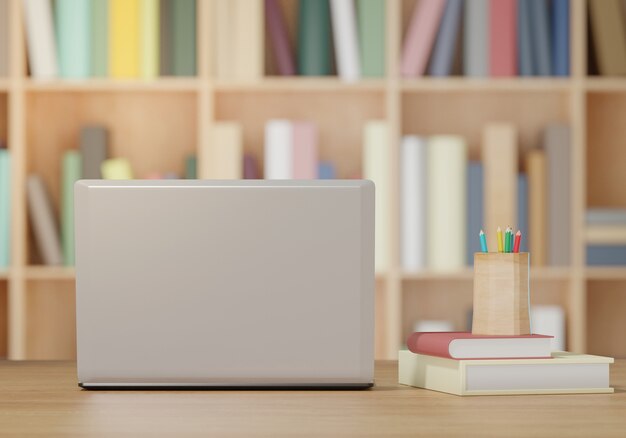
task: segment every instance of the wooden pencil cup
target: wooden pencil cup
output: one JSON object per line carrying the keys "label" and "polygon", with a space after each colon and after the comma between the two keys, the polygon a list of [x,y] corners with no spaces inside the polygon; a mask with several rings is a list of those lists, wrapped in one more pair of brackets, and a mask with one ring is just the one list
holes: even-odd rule
{"label": "wooden pencil cup", "polygon": [[473,321],[471,333],[483,335],[525,335],[530,334],[529,299],[529,253],[475,253],[474,259]]}

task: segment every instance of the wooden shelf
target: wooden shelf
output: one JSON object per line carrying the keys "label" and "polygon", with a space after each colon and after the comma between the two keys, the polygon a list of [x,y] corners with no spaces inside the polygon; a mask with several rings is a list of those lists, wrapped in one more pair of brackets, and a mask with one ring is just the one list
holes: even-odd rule
{"label": "wooden shelf", "polygon": [[75,270],[73,267],[55,266],[34,266],[32,265],[25,268],[25,276],[27,280],[75,280]]}
{"label": "wooden shelf", "polygon": [[624,78],[600,78],[590,77],[585,80],[585,89],[590,92],[600,92],[604,93],[621,92],[626,92],[626,81],[624,81]]}
{"label": "wooden shelf", "polygon": [[401,89],[406,92],[459,92],[470,91],[493,92],[565,92],[570,90],[572,82],[569,78],[504,78],[500,79],[488,78],[472,78],[464,77],[444,78],[427,77],[418,79],[403,79],[401,82]]}
{"label": "wooden shelf", "polygon": [[373,79],[369,80],[365,79],[352,83],[345,82],[336,77],[264,77],[263,79],[253,82],[223,81],[214,81],[214,87],[217,92],[232,92],[236,93],[255,92],[294,92],[313,93],[322,91],[327,92],[383,92],[386,88],[386,81],[383,79]]}
{"label": "wooden shelf", "polygon": [[0,92],[5,92],[9,90],[11,82],[9,79],[2,77],[0,77]]}
{"label": "wooden shelf", "polygon": [[25,89],[30,92],[121,92],[186,92],[194,92],[199,90],[202,82],[197,78],[160,78],[153,80],[144,80],[140,79],[134,80],[98,79],[72,80],[61,79],[53,80],[36,80],[28,78],[25,82]]}
{"label": "wooden shelf", "polygon": [[10,270],[8,269],[2,268],[4,269],[0,269],[0,280],[6,280],[9,278],[10,274]]}
{"label": "wooden shelf", "polygon": [[615,267],[587,267],[585,271],[585,277],[589,280],[626,280],[626,266],[622,267],[619,266]]}
{"label": "wooden shelf", "polygon": [[593,225],[595,226],[588,225],[585,230],[585,239],[587,244],[602,245],[626,245],[626,225]]}

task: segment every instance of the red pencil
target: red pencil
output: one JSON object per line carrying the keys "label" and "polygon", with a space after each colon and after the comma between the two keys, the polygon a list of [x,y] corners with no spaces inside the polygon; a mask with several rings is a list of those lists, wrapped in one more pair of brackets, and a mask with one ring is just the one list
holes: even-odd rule
{"label": "red pencil", "polygon": [[521,231],[518,230],[516,234],[515,235],[513,251],[515,253],[519,253],[521,240]]}

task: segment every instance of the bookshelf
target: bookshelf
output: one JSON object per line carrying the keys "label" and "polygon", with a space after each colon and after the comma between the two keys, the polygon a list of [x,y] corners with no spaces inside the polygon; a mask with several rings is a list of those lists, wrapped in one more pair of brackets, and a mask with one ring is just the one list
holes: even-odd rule
{"label": "bookshelf", "polygon": [[[566,311],[568,350],[626,357],[626,349],[619,335],[626,330],[623,314],[626,310],[626,267],[585,267],[585,244],[600,237],[612,243],[625,236],[585,227],[584,213],[587,206],[626,206],[623,138],[626,128],[619,118],[626,108],[626,78],[586,77],[586,9],[584,0],[571,0],[571,78],[538,78],[480,79],[463,77],[403,79],[398,74],[399,52],[414,0],[389,0],[386,6],[386,77],[345,84],[336,77],[277,77],[272,59],[266,54],[266,77],[242,82],[214,79],[213,51],[215,36],[211,1],[198,0],[197,77],[188,78],[160,78],[152,81],[99,79],[38,81],[28,78],[20,0],[10,0],[10,76],[0,79],[0,137],[7,138],[12,155],[12,267],[0,273],[0,355],[15,359],[57,359],[74,357],[74,269],[39,265],[28,223],[24,186],[27,173],[39,172],[50,189],[54,204],[58,212],[61,152],[77,146],[79,127],[86,123],[102,123],[110,129],[112,154],[129,158],[138,175],[151,170],[182,172],[183,158],[190,153],[202,154],[212,121],[236,120],[243,125],[245,151],[262,158],[264,121],[272,117],[305,118],[318,124],[321,158],[335,161],[339,177],[348,178],[360,173],[363,123],[372,119],[385,119],[391,127],[393,175],[398,175],[399,138],[406,134],[452,133],[467,137],[471,159],[479,159],[482,126],[488,121],[511,120],[519,129],[521,150],[538,145],[542,129],[550,122],[567,121],[572,127],[572,264],[568,267],[531,268],[531,301],[541,304],[560,304]],[[392,226],[393,257],[390,269],[376,277],[376,356],[392,359],[417,318],[452,319],[460,330],[465,327],[466,314],[472,303],[472,268],[449,273],[402,271],[399,258],[399,226]],[[294,0],[282,0],[291,40],[295,40],[297,13]],[[398,180],[391,190],[391,224],[399,224]]]}

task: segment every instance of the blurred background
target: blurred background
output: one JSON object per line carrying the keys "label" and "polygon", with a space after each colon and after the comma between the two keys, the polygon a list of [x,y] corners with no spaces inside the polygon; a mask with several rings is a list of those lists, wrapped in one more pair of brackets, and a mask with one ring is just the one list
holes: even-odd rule
{"label": "blurred background", "polygon": [[490,251],[496,251],[496,227],[522,232],[522,250],[531,252],[530,282],[533,332],[556,335],[554,348],[625,358],[626,306],[626,123],[626,2],[613,0],[0,0],[0,356],[15,359],[54,359],[75,357],[75,309],[72,184],[79,178],[144,179],[175,178],[370,178],[377,184],[376,239],[376,357],[393,359],[411,331],[470,330],[474,252],[480,250],[478,232],[484,229]]}

